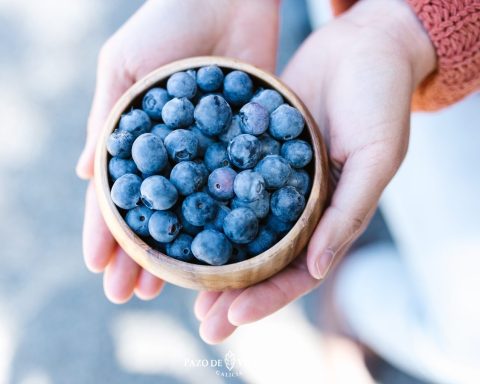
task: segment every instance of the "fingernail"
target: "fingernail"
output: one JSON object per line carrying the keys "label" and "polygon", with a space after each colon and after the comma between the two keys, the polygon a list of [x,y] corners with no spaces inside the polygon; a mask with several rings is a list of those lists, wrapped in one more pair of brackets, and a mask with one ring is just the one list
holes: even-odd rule
{"label": "fingernail", "polygon": [[85,150],[81,153],[81,154],[76,165],[76,166],[75,170],[77,175],[80,179],[87,180],[91,178],[91,176],[88,171],[85,170],[85,164],[87,156],[87,154]]}
{"label": "fingernail", "polygon": [[327,249],[319,256],[315,263],[316,276],[314,276],[318,279],[323,279],[327,274],[333,262],[335,254],[331,249]]}
{"label": "fingernail", "polygon": [[232,324],[232,325],[237,326],[243,325],[242,320],[242,313],[241,309],[235,308],[235,310],[233,310],[230,308],[227,314],[228,321]]}
{"label": "fingernail", "polygon": [[217,324],[216,325],[217,319],[213,317],[208,319],[207,319],[200,324],[199,331],[200,336],[204,342],[211,345],[219,343],[221,341],[216,333],[218,329]]}
{"label": "fingernail", "polygon": [[85,153],[85,151],[82,151],[77,162],[75,170],[78,177],[83,178],[83,165]]}

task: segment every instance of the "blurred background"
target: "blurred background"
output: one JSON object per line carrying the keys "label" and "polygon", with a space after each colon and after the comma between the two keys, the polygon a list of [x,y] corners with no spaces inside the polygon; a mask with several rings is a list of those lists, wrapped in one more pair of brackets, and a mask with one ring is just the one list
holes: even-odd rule
{"label": "blurred background", "polygon": [[[346,341],[339,341],[338,348],[328,348],[332,341],[322,330],[329,327],[325,298],[328,284],[265,320],[239,329],[230,339],[218,346],[208,346],[199,338],[192,308],[195,292],[168,285],[158,299],[148,302],[133,299],[127,304],[119,306],[109,303],[103,293],[101,276],[89,273],[83,264],[81,246],[84,195],[86,184],[75,177],[74,168],[84,142],[85,127],[94,88],[97,53],[103,42],[141,5],[142,1],[87,0],[77,1],[46,0],[39,2],[24,0],[11,1],[0,0],[0,184],[2,188],[0,195],[0,319],[0,383],[37,384],[68,383],[291,383],[335,382],[356,383],[369,382],[358,354]],[[279,71],[298,45],[311,30],[304,1],[284,0],[282,6],[279,63]],[[213,368],[185,367],[185,359],[221,359],[231,350],[242,365],[242,376],[222,379]],[[369,365],[377,381],[383,383],[424,383],[384,360],[370,354]],[[392,238],[379,213],[368,232],[357,245],[357,250],[373,243],[392,244]]]}

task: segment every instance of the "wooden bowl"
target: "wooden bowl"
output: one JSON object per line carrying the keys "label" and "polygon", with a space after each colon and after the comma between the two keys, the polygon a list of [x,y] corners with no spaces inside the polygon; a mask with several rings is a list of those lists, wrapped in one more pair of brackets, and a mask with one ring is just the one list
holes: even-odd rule
{"label": "wooden bowl", "polygon": [[[155,70],[137,82],[123,94],[112,110],[104,126],[98,142],[95,163],[95,182],[98,201],[103,216],[112,234],[120,246],[141,266],[154,275],[171,283],[188,288],[204,290],[221,290],[246,287],[264,280],[280,271],[296,257],[305,247],[323,211],[327,193],[327,159],[325,147],[315,122],[306,107],[292,91],[276,77],[258,68],[231,58],[209,56],[189,58],[171,63]],[[226,71],[241,70],[249,74],[256,85],[262,85],[277,90],[287,102],[298,109],[303,115],[307,128],[302,135],[312,143],[315,158],[308,166],[313,183],[304,211],[292,229],[275,245],[261,254],[241,262],[220,266],[198,265],[177,260],[167,256],[152,248],[133,232],[128,226],[112,201],[110,195],[110,187],[107,167],[108,159],[106,144],[108,137],[118,124],[121,114],[132,105],[139,105],[144,94],[149,88],[163,84],[169,76],[178,71],[197,68],[214,63]]]}

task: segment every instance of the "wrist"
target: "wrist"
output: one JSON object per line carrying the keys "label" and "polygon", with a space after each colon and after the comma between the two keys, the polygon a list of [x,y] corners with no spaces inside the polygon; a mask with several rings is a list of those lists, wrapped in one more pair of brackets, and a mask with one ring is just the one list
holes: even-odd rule
{"label": "wrist", "polygon": [[413,78],[415,87],[425,79],[436,67],[436,55],[434,47],[426,31],[412,9],[405,0],[361,0],[345,14],[345,18],[350,20],[361,26],[374,28],[388,35],[394,40],[398,47],[411,65]]}

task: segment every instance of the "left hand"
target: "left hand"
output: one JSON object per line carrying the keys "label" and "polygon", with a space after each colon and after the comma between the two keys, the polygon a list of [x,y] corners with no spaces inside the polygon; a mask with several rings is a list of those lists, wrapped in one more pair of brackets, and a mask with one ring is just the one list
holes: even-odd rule
{"label": "left hand", "polygon": [[[230,56],[251,63],[269,71],[273,71],[276,58],[279,0],[258,0],[149,0],[105,43],[99,55],[96,90],[88,123],[86,144],[77,166],[77,174],[83,179],[92,179],[94,155],[98,137],[108,114],[117,100],[133,83],[160,66],[181,58],[204,55]],[[129,300],[134,293],[140,298],[147,300],[156,297],[162,289],[163,281],[154,276],[134,262],[116,242],[103,219],[96,198],[94,184],[91,180],[86,197],[83,242],[85,264],[93,272],[104,273],[104,290],[108,299],[115,303],[123,303]]]}
{"label": "left hand", "polygon": [[283,79],[305,102],[320,126],[329,151],[332,166],[336,171],[338,182],[330,202],[312,236],[307,251],[279,273],[262,282],[247,288],[222,292],[201,292],[196,300],[195,313],[201,322],[200,335],[207,343],[219,343],[232,333],[237,326],[256,321],[271,314],[316,287],[364,229],[374,212],[383,189],[395,174],[405,155],[408,145],[411,96],[415,88],[435,68],[435,53],[428,37],[410,8],[401,0],[386,2],[382,0],[362,0],[346,13],[312,34],[296,53],[283,74]]}

